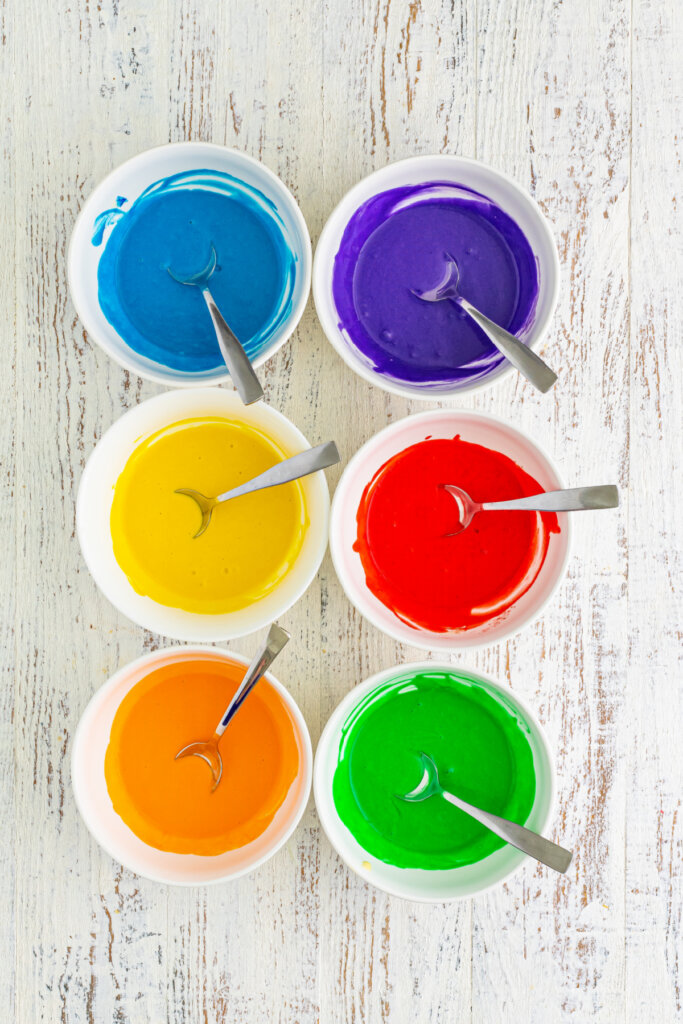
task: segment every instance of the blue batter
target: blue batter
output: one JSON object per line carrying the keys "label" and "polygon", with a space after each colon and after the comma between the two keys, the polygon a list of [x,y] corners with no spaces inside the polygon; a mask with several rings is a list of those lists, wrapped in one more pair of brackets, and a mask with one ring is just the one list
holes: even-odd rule
{"label": "blue batter", "polygon": [[92,241],[95,246],[106,245],[98,266],[98,300],[105,317],[126,343],[140,355],[174,370],[197,373],[225,366],[200,289],[179,283],[168,273],[169,267],[178,278],[191,277],[207,266],[213,246],[217,255],[217,266],[208,283],[212,294],[223,315],[252,360],[264,349],[291,310],[296,258],[287,241],[284,226],[273,203],[265,195],[238,179],[218,171],[200,170],[175,175],[150,185],[128,209],[126,198],[118,197],[116,208],[103,212],[96,220]]}

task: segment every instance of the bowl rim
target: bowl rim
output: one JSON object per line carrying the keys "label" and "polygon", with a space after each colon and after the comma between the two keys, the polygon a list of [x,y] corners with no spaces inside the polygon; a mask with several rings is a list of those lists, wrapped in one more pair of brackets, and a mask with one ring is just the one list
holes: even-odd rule
{"label": "bowl rim", "polygon": [[[152,627],[114,594],[109,579],[96,570],[89,554],[90,545],[84,542],[85,523],[87,518],[86,501],[90,478],[94,472],[93,459],[105,438],[115,435],[120,429],[120,424],[138,413],[141,408],[156,404],[163,406],[197,395],[203,401],[214,395],[220,395],[237,404],[237,393],[220,388],[203,386],[192,389],[171,389],[150,397],[128,409],[112,423],[100,437],[88,457],[79,482],[76,500],[76,533],[81,553],[91,578],[100,592],[119,613],[142,629],[169,639],[192,644],[211,643],[228,643],[250,635],[284,614],[298,602],[313,582],[319,571],[329,543],[331,502],[327,479],[323,471],[320,482],[322,502],[319,543],[311,559],[310,570],[292,598],[275,609],[272,614],[246,631],[240,629],[232,631],[217,627],[210,635],[199,638],[190,631],[170,633]],[[307,438],[291,420],[268,403],[260,402],[258,406],[276,421],[285,424],[301,440],[302,450],[312,447]],[[192,622],[223,618],[205,613],[187,613]],[[156,607],[167,608],[154,600]]]}
{"label": "bowl rim", "polygon": [[[310,734],[304,717],[297,703],[283,684],[269,671],[262,677],[273,686],[292,716],[301,745],[300,772],[303,777],[302,795],[280,839],[250,865],[209,880],[193,881],[170,880],[164,876],[141,870],[139,866],[124,861],[109,843],[106,830],[98,825],[85,810],[77,762],[84,739],[102,700],[128,676],[153,663],[175,653],[195,655],[209,654],[224,661],[235,661],[247,668],[251,660],[237,653],[204,644],[187,645],[171,645],[143,655],[120,667],[94,692],[81,714],[73,739],[70,762],[72,791],[79,814],[89,833],[111,859],[135,874],[157,883],[185,888],[194,888],[220,884],[235,880],[256,870],[279,851],[291,837],[300,823],[310,798],[313,774],[313,755]],[[179,857],[191,856],[186,854],[175,854]]]}
{"label": "bowl rim", "polygon": [[[90,339],[123,369],[139,377],[167,387],[181,388],[206,387],[222,384],[233,384],[228,369],[204,380],[181,370],[172,378],[161,370],[142,370],[126,357],[125,349],[114,346],[101,332],[99,327],[83,309],[79,302],[78,288],[73,286],[76,279],[75,266],[76,237],[90,212],[95,195],[116,179],[122,168],[144,164],[151,156],[165,150],[183,151],[205,150],[209,153],[231,154],[249,166],[260,168],[270,182],[282,189],[301,238],[303,254],[301,263],[303,286],[301,295],[285,322],[286,329],[277,345],[262,350],[251,362],[256,370],[269,359],[290,339],[300,322],[310,295],[312,278],[312,245],[308,226],[296,199],[284,181],[264,163],[247,153],[233,147],[195,140],[167,143],[145,149],[121,162],[96,183],[80,209],[72,227],[67,252],[67,275],[68,291],[77,314]],[[124,346],[129,347],[125,341],[121,339]]]}
{"label": "bowl rim", "polygon": [[[332,305],[326,297],[326,279],[321,246],[333,233],[334,223],[344,209],[365,191],[369,182],[389,177],[394,169],[415,167],[428,161],[452,166],[457,165],[482,168],[499,179],[519,197],[528,204],[549,244],[551,270],[549,276],[549,306],[546,316],[538,320],[534,337],[527,344],[534,350],[546,336],[556,311],[559,295],[561,272],[558,249],[548,219],[534,196],[507,173],[483,161],[470,157],[441,153],[437,154],[423,154],[391,162],[367,174],[346,191],[329,214],[316,244],[312,270],[312,288],[315,307],[320,324],[327,339],[349,368],[367,382],[402,397],[422,401],[445,401],[490,388],[510,374],[515,368],[506,360],[482,379],[453,389],[436,385],[432,389],[395,381],[364,365],[353,349],[342,340],[337,327],[332,322]],[[361,203],[371,196],[364,196],[353,204],[353,210],[345,219],[345,225]],[[371,194],[379,195],[379,189]]]}
{"label": "bowl rim", "polygon": [[[556,477],[560,488],[567,486],[556,466],[555,461],[541,444],[530,438],[524,431],[498,416],[471,410],[451,407],[428,410],[410,414],[385,426],[366,441],[347,462],[335,490],[331,506],[329,530],[329,549],[336,574],[347,598],[359,614],[385,635],[398,642],[424,651],[437,651],[443,654],[457,654],[464,650],[482,650],[506,641],[530,627],[540,619],[566,577],[572,546],[572,529],[570,516],[566,513],[559,513],[562,517],[562,532],[566,539],[566,549],[555,580],[546,597],[535,612],[519,625],[503,632],[497,640],[467,642],[467,631],[459,635],[463,639],[451,644],[442,643],[435,647],[425,638],[425,632],[415,630],[416,636],[407,639],[401,631],[402,623],[397,619],[398,625],[393,629],[378,621],[370,610],[360,607],[348,584],[349,576],[343,566],[340,547],[340,530],[338,525],[341,515],[341,504],[345,490],[366,453],[371,451],[381,438],[397,430],[407,421],[418,423],[438,419],[461,417],[491,422],[511,433],[516,434],[545,458]],[[438,636],[429,632],[429,638]]]}
{"label": "bowl rim", "polygon": [[375,688],[403,672],[439,671],[467,675],[503,694],[517,705],[534,730],[534,736],[549,765],[548,794],[548,810],[538,832],[543,832],[555,816],[557,801],[557,774],[555,758],[544,728],[530,704],[511,687],[507,687],[478,670],[441,660],[426,660],[400,664],[381,670],[353,687],[334,708],[323,729],[316,747],[313,770],[313,791],[316,810],[323,830],[336,854],[351,871],[368,884],[394,897],[409,902],[432,904],[454,903],[479,896],[496,888],[507,882],[534,858],[519,851],[520,859],[502,876],[471,893],[456,894],[439,899],[417,894],[409,895],[391,885],[377,882],[371,873],[361,873],[343,854],[328,831],[328,815],[342,827],[346,827],[339,816],[331,794],[327,790],[322,761],[324,745],[329,746],[353,707]]}

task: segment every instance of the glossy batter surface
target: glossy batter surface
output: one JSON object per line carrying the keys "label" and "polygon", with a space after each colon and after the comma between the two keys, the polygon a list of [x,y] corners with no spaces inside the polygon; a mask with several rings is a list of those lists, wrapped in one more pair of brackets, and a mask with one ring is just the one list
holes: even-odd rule
{"label": "glossy batter surface", "polygon": [[408,670],[380,686],[364,699],[345,722],[333,784],[334,804],[341,819],[363,848],[382,861],[402,868],[447,869],[475,863],[504,846],[505,842],[437,794],[417,804],[400,798],[417,787],[424,773],[420,753],[425,752],[436,762],[442,787],[471,803],[524,825],[534,803],[536,784],[528,726],[505,696],[462,673],[414,672]]}
{"label": "glossy batter surface", "polygon": [[462,186],[443,181],[393,188],[369,199],[357,210],[346,226],[334,264],[333,293],[341,329],[373,368],[396,380],[426,385],[475,381],[502,363],[503,357],[466,313],[454,301],[424,302],[414,293],[436,288],[442,282],[450,257],[456,261],[460,272],[459,292],[496,323],[521,336],[532,322],[538,296],[538,272],[532,248],[518,225],[489,198]]}
{"label": "glossy batter surface", "polygon": [[464,631],[501,614],[529,589],[539,572],[547,552],[551,532],[559,532],[556,514],[519,511],[478,513],[465,531],[450,537],[460,521],[456,502],[442,485],[452,483],[464,489],[476,501],[494,501],[542,492],[542,486],[504,454],[456,437],[451,439],[427,439],[411,446],[391,458],[379,469],[364,491],[357,513],[357,538],[354,548],[360,555],[368,587],[398,618],[410,625],[435,632]]}
{"label": "glossy batter surface", "polygon": [[243,665],[197,660],[167,665],[152,672],[129,691],[116,712],[105,757],[105,780],[115,811],[140,839],[152,847],[169,852],[210,856],[241,847],[263,833],[284,801],[299,768],[299,753],[292,717],[277,692],[265,679],[259,683],[231,722],[220,744],[224,775],[213,793],[210,768],[197,756],[175,760],[176,753],[189,742],[210,737],[246,670]]}
{"label": "glossy batter surface", "polygon": [[218,263],[208,282],[214,301],[252,359],[262,350],[290,312],[296,260],[286,240],[284,226],[272,201],[244,181],[217,171],[201,170],[178,174],[151,184],[131,205],[121,196],[117,207],[103,212],[96,222],[93,245],[106,245],[98,266],[98,298],[102,312],[126,343],[141,355],[177,371],[201,372],[224,365],[206,305],[199,288],[182,285],[169,272],[186,279],[205,269],[214,247]]}
{"label": "glossy batter surface", "polygon": [[301,548],[307,523],[302,487],[297,481],[245,495],[215,507],[208,529],[199,538],[193,538],[202,519],[195,501],[174,491],[181,487],[193,488],[209,496],[218,495],[263,472],[287,456],[277,442],[245,423],[219,418],[198,418],[173,423],[141,441],[130,457],[116,483],[110,519],[114,556],[135,590],[162,604],[191,612],[217,614],[241,609],[270,593],[290,569]]}

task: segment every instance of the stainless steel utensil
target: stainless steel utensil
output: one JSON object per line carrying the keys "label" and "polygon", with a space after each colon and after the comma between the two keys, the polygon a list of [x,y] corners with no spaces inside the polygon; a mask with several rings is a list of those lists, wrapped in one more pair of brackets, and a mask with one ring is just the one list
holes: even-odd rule
{"label": "stainless steel utensil", "polygon": [[455,302],[474,320],[498,349],[518,371],[522,373],[537,389],[544,393],[552,387],[557,379],[557,374],[532,350],[519,339],[487,317],[472,305],[458,290],[459,270],[457,262],[449,256],[444,279],[436,288],[422,292],[414,291],[416,296],[427,302],[437,302],[448,300]]}
{"label": "stainless steel utensil", "polygon": [[223,767],[218,745],[222,736],[231,720],[280,652],[290,639],[290,634],[275,622],[270,628],[265,645],[256,655],[232,698],[212,736],[208,741],[194,741],[182,748],[175,756],[175,760],[189,756],[197,756],[204,760],[210,768],[213,779],[212,793],[221,781]]}
{"label": "stainless steel utensil", "polygon": [[560,873],[565,873],[571,862],[573,854],[569,851],[528,829],[499,816],[483,810],[461,799],[443,788],[440,782],[437,767],[433,759],[423,752],[421,755],[424,771],[422,779],[417,787],[401,798],[409,802],[419,802],[438,794],[450,803],[479,822],[505,841],[511,845]]}
{"label": "stainless steel utensil", "polygon": [[250,480],[216,497],[209,497],[196,490],[189,488],[179,488],[174,492],[192,498],[199,506],[202,516],[202,520],[194,539],[198,538],[208,527],[214,507],[222,503],[252,492],[290,482],[338,463],[340,458],[335,442],[327,442],[284,460]]}
{"label": "stainless steel utensil", "polygon": [[174,273],[171,268],[167,267],[168,274],[180,284],[199,288],[209,311],[220,350],[236,389],[245,405],[253,404],[264,397],[264,392],[249,358],[240,342],[223,317],[215,302],[209,289],[208,282],[216,267],[217,258],[216,249],[212,246],[209,262],[201,271],[192,276],[182,277]]}
{"label": "stainless steel utensil", "polygon": [[477,503],[462,488],[448,484],[443,488],[453,496],[458,506],[460,521],[458,528],[447,535],[452,537],[463,531],[470,523],[475,514],[484,511],[519,510],[544,511],[569,511],[607,509],[619,506],[618,488],[614,485],[606,485],[565,489],[545,492],[525,497],[501,501]]}

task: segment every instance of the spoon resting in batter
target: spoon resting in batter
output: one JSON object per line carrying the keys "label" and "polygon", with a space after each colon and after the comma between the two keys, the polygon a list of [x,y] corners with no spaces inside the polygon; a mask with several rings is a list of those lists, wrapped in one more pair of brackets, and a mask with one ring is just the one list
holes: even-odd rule
{"label": "spoon resting in batter", "polygon": [[212,792],[215,791],[221,780],[223,767],[218,745],[225,730],[233,717],[280,652],[290,639],[290,634],[276,623],[272,623],[265,645],[256,655],[232,698],[212,736],[208,741],[194,741],[182,748],[175,756],[175,760],[190,756],[197,756],[206,762],[211,771],[213,780]]}
{"label": "spoon resting in batter", "polygon": [[614,485],[606,485],[549,491],[510,500],[480,503],[475,502],[466,491],[454,485],[442,485],[446,491],[453,496],[457,504],[460,518],[457,528],[446,535],[455,536],[467,528],[476,514],[483,511],[503,511],[524,510],[549,512],[605,509],[618,507],[619,501],[618,488]]}
{"label": "spoon resting in batter", "polygon": [[207,265],[196,274],[186,277],[177,276],[170,267],[166,268],[170,276],[180,284],[199,288],[205,301],[213,323],[217,342],[236,389],[245,406],[261,400],[265,395],[248,356],[239,340],[226,322],[217,306],[209,289],[208,282],[216,268],[217,256],[215,248],[211,245],[211,254]]}
{"label": "spoon resting in batter", "polygon": [[435,795],[439,795],[459,809],[473,818],[511,845],[544,864],[561,873],[566,873],[574,854],[527,828],[504,818],[481,809],[461,799],[443,788],[440,781],[437,766],[433,759],[422,752],[423,777],[415,789],[400,798],[406,801],[417,802],[425,800]]}
{"label": "spoon resting in batter", "polygon": [[472,305],[458,290],[459,276],[458,264],[452,257],[448,257],[445,275],[440,284],[434,289],[414,292],[417,297],[427,302],[453,301],[468,314],[511,364],[520,372],[539,390],[545,394],[557,381],[557,374],[532,350],[515,336],[487,317]]}
{"label": "spoon resting in batter", "polygon": [[191,498],[197,503],[202,514],[202,518],[199,529],[194,535],[194,540],[202,535],[209,525],[213,510],[217,505],[249,493],[290,482],[338,463],[340,458],[335,442],[327,442],[286,459],[248,481],[216,497],[209,497],[196,490],[189,488],[179,488],[174,492]]}

